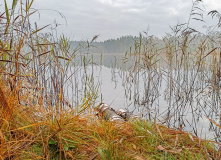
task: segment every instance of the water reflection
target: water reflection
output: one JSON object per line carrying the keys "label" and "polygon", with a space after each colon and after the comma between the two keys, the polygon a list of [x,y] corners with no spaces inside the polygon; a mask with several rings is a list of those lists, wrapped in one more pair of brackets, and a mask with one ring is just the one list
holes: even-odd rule
{"label": "water reflection", "polygon": [[[200,72],[196,69],[181,69],[177,70],[169,68],[160,69],[153,67],[148,69],[140,67],[140,62],[136,65],[130,65],[133,63],[122,63],[125,54],[105,55],[100,56],[100,54],[94,54],[92,55],[86,55],[89,60],[87,65],[84,65],[82,60],[77,67],[73,66],[69,74],[70,76],[77,68],[78,70],[71,79],[71,83],[67,87],[66,96],[70,98],[73,106],[77,106],[82,98],[86,95],[88,91],[97,91],[98,97],[95,105],[102,101],[110,105],[115,109],[124,108],[143,118],[153,121],[156,117],[159,123],[161,123],[173,128],[185,130],[191,132],[200,137],[209,139],[219,137],[220,133],[219,128],[213,125],[207,118],[208,117],[219,123],[220,119],[220,110],[218,102],[219,91],[215,86],[211,84],[211,73],[207,70]],[[81,60],[85,58],[80,57]]]}

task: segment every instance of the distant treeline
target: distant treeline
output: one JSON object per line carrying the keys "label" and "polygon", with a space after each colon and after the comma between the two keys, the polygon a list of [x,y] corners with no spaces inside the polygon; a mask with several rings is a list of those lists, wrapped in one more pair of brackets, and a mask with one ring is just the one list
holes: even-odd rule
{"label": "distant treeline", "polygon": [[[93,42],[87,41],[89,42],[83,41],[71,41],[70,43],[72,48],[75,48],[79,46],[79,45],[86,50],[91,53],[124,53],[129,52],[127,53],[133,52],[137,49],[135,48],[139,48],[140,42],[141,39],[143,44],[144,40],[145,42],[145,38],[144,37],[128,36],[122,36],[122,37],[115,39],[111,39],[101,42]],[[155,37],[151,38],[155,41],[158,41],[159,39]]]}
{"label": "distant treeline", "polygon": [[[119,38],[115,39],[111,39],[104,41],[99,42],[93,41],[70,41],[70,45],[72,49],[76,49],[77,47],[81,48],[81,51],[88,53],[126,53],[126,52],[130,53],[134,53],[145,52],[149,49],[151,49],[151,53],[154,49],[158,49],[166,47],[168,44],[165,43],[165,41],[171,43],[170,46],[174,46],[173,45],[174,42],[179,44],[181,49],[183,45],[183,44],[179,42],[183,37],[182,38],[182,34],[179,38],[171,36],[166,36],[161,39],[157,37],[153,36],[146,37],[141,35],[139,36],[123,36]],[[220,39],[220,32],[212,32],[206,36],[202,34],[190,35],[187,40],[189,41],[193,41],[195,45],[193,46],[188,46],[191,48],[198,44],[202,43],[202,40],[205,40],[206,37],[215,40]]]}

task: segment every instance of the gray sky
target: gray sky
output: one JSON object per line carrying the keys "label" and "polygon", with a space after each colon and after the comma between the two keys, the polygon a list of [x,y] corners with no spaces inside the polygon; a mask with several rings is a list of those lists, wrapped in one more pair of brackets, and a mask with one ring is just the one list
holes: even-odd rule
{"label": "gray sky", "polygon": [[[32,7],[36,9],[40,9],[40,19],[36,16],[33,20],[38,22],[39,26],[41,26],[52,23],[56,20],[59,24],[63,24],[57,29],[59,34],[62,32],[66,36],[73,40],[80,40],[91,39],[95,35],[100,35],[97,41],[100,41],[112,38],[117,38],[121,36],[129,35],[138,36],[139,32],[146,31],[149,25],[149,34],[161,37],[167,32],[170,32],[170,26],[175,26],[178,22],[183,23],[188,22],[189,15],[192,5],[192,0],[35,0]],[[191,20],[190,26],[198,29],[203,32],[205,29],[202,28],[203,24],[208,26],[217,22],[217,19],[211,20],[211,17],[206,16],[208,11],[216,9],[221,12],[221,0],[204,0],[204,2],[201,6],[202,10],[204,6],[205,12],[204,19],[206,23]],[[57,12],[50,10],[44,10],[46,9],[52,9],[61,12],[66,17],[67,23]],[[10,4],[11,0],[6,0]]]}

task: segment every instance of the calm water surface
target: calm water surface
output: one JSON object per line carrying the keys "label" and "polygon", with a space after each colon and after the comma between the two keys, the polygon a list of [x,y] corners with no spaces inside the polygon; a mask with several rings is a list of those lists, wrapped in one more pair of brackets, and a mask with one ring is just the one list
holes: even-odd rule
{"label": "calm water surface", "polygon": [[[180,86],[177,90],[171,91],[171,79],[168,73],[161,72],[158,74],[159,70],[148,72],[144,69],[140,69],[139,72],[131,72],[129,68],[130,64],[128,65],[122,64],[122,60],[124,59],[124,54],[110,54],[102,55],[102,59],[100,58],[100,54],[94,54],[92,59],[85,67],[82,63],[77,67],[71,67],[70,75],[78,68],[75,76],[71,78],[72,84],[67,86],[67,96],[72,99],[74,104],[72,105],[77,105],[81,103],[79,100],[81,100],[87,92],[96,91],[98,96],[96,103],[97,105],[102,101],[108,104],[115,109],[125,108],[126,109],[142,118],[149,119],[153,121],[156,114],[158,122],[173,128],[182,129],[203,138],[212,139],[219,137],[220,133],[219,129],[210,123],[210,121],[205,117],[208,117],[219,123],[220,117],[220,109],[213,105],[214,97],[212,94],[212,87],[204,84],[203,89],[197,89],[197,85],[191,93],[184,93],[182,86],[183,79],[179,79]],[[189,72],[187,76],[190,82],[187,83],[192,83],[194,74],[194,72]],[[196,84],[200,83],[199,78],[195,78]],[[173,75],[180,74],[174,71]],[[171,95],[176,93],[176,96]]]}

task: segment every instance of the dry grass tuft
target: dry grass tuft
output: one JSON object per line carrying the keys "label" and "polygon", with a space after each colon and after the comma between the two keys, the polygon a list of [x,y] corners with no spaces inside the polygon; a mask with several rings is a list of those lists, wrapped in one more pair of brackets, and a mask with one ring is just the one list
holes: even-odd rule
{"label": "dry grass tuft", "polygon": [[[98,118],[94,115],[76,114],[72,114],[77,111],[73,109],[64,111],[58,116],[51,107],[47,112],[44,106],[36,105],[28,106],[19,104],[17,99],[10,92],[7,82],[2,82],[1,88],[2,91],[1,96],[5,98],[7,94],[7,103],[11,110],[11,119],[7,116],[8,112],[5,112],[9,109],[1,105],[0,116],[1,130],[0,134],[1,142],[1,146],[0,151],[2,159],[88,159],[159,159],[164,158],[173,159],[182,158],[187,159],[190,157],[200,158],[211,157],[217,158],[218,153],[208,141],[202,140],[186,132],[173,130],[166,127],[151,123],[147,121],[139,120],[134,120],[117,125],[113,122],[108,122]],[[30,101],[26,95],[20,98],[24,102]],[[12,104],[17,104],[17,106],[13,108]],[[9,100],[15,103],[8,103]]]}

